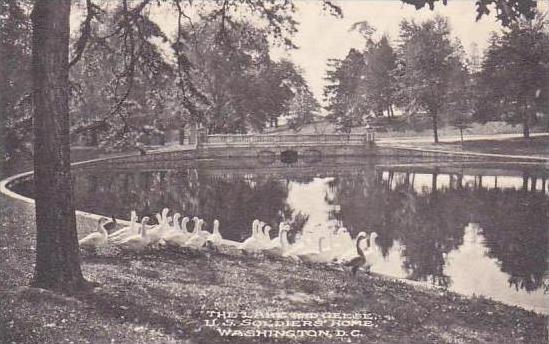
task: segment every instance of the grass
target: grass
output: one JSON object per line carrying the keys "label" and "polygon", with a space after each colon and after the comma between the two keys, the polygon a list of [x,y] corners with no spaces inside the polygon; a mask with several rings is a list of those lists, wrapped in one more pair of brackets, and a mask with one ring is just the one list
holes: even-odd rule
{"label": "grass", "polygon": [[[99,255],[83,255],[82,267],[85,277],[101,285],[90,292],[69,297],[25,286],[31,277],[34,254],[33,210],[28,206],[14,203],[0,195],[0,283],[0,343],[148,343],[332,343],[337,342],[370,343],[545,343],[547,339],[545,324],[547,317],[482,298],[466,298],[446,291],[414,287],[408,284],[360,273],[354,278],[346,271],[333,267],[298,264],[291,261],[260,256],[247,256],[231,251],[155,250],[140,254],[123,253],[113,249],[106,250]],[[209,310],[243,311],[352,312],[372,313],[374,327],[361,328],[362,337],[337,339],[329,338],[299,338],[223,337],[205,325]]]}
{"label": "grass", "polygon": [[467,140],[462,143],[458,142],[443,142],[436,144],[429,142],[415,142],[409,145],[420,148],[424,148],[455,151],[462,152],[471,152],[497,154],[508,155],[534,156],[543,157],[549,157],[549,135],[531,137],[530,139],[520,138],[490,139]]}
{"label": "grass", "polygon": [[549,157],[549,136],[540,136],[536,137],[533,137],[529,139],[519,138],[500,140],[481,140],[465,141],[463,145],[463,150],[485,153],[520,155],[532,155]]}

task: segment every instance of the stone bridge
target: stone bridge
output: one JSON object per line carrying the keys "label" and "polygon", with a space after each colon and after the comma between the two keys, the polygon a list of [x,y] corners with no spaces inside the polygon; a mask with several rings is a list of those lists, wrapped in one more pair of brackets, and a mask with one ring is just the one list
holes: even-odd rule
{"label": "stone bridge", "polygon": [[360,156],[373,154],[375,136],[373,131],[369,131],[363,134],[247,134],[207,135],[199,132],[193,140],[196,147],[196,156],[202,158],[255,157],[262,159],[274,159],[283,158],[291,159],[299,157],[305,157],[313,159],[328,156]]}

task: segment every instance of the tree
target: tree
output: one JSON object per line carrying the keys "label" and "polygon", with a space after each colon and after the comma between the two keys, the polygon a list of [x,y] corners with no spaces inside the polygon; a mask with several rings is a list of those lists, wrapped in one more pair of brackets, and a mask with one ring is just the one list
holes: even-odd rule
{"label": "tree", "polygon": [[545,30],[546,20],[544,16],[539,15],[534,21],[522,20],[513,24],[499,36],[494,34],[484,59],[479,77],[479,86],[483,95],[483,101],[478,106],[476,116],[482,119],[500,118],[510,123],[521,123],[523,128],[523,136],[528,139],[532,125],[536,120],[536,112],[543,110],[547,101],[549,78],[549,36]]}
{"label": "tree", "polygon": [[372,109],[366,98],[363,81],[366,77],[366,71],[367,65],[363,54],[355,49],[351,49],[345,59],[341,60],[331,60],[331,70],[328,71],[326,79],[329,83],[324,89],[324,95],[328,104],[325,109],[329,111],[327,118],[331,122],[336,124],[338,130],[345,132],[350,132],[352,128],[363,124],[365,116],[369,114]]}
{"label": "tree", "polygon": [[396,81],[395,77],[396,63],[396,55],[391,46],[388,37],[384,35],[377,41],[372,38],[375,30],[367,21],[355,22],[351,27],[351,31],[358,31],[365,40],[365,46],[362,52],[351,48],[346,58],[340,61],[332,60],[332,70],[328,72],[327,79],[331,84],[325,87],[325,97],[329,104],[327,108],[330,112],[328,119],[338,125],[339,130],[348,131],[352,127],[364,124],[365,120],[372,116],[383,116],[385,110],[390,119],[393,115],[393,106],[396,101]]}
{"label": "tree", "polygon": [[459,51],[450,41],[450,29],[446,18],[438,16],[433,19],[417,24],[413,21],[403,20],[400,25],[400,33],[401,43],[399,50],[401,68],[399,77],[401,97],[404,106],[410,111],[422,110],[427,112],[431,120],[434,142],[439,143],[438,130],[440,122],[440,116],[446,102],[446,96],[451,76],[456,64],[460,64],[461,58]]}
{"label": "tree", "polygon": [[[495,6],[496,12],[496,19],[501,22],[503,26],[508,26],[513,22],[518,20],[521,16],[528,19],[533,19],[535,15],[536,4],[536,0],[480,0],[476,2],[477,10],[477,15],[476,19],[479,20],[482,16],[491,14],[489,6],[491,5]],[[402,0],[402,2],[413,5],[418,9],[420,9],[428,5],[431,10],[434,10],[436,1],[441,1],[445,6],[449,0]]]}
{"label": "tree", "polygon": [[300,131],[304,126],[313,122],[317,118],[320,106],[313,94],[309,89],[305,83],[304,86],[297,89],[289,107],[288,116],[289,116],[288,123],[289,128],[295,131]]}
{"label": "tree", "polygon": [[36,255],[36,262],[33,281],[34,286],[53,290],[70,292],[82,289],[85,285],[80,266],[80,256],[76,232],[76,224],[70,166],[69,127],[69,24],[71,0],[39,0],[35,2],[32,14],[33,37],[32,42],[32,68],[34,111],[34,133],[35,137],[34,172],[37,238]]}
{"label": "tree", "polygon": [[396,55],[389,42],[389,38],[385,35],[377,42],[373,42],[367,45],[367,49],[364,53],[367,61],[367,67],[364,81],[366,96],[367,100],[372,106],[376,115],[382,115],[385,110],[389,118],[394,117],[393,106],[396,100],[396,80],[395,76],[396,62]]}
{"label": "tree", "polygon": [[26,1],[9,0],[0,3],[0,62],[0,111],[0,155],[3,161],[9,161],[19,154],[24,153],[31,153],[25,144],[31,140],[32,120],[30,105],[30,89],[31,85],[30,66],[31,53],[30,44],[30,3]]}
{"label": "tree", "polygon": [[463,64],[457,63],[453,65],[453,69],[451,73],[450,80],[446,97],[446,102],[444,107],[444,111],[449,119],[450,124],[460,130],[460,138],[462,145],[464,140],[463,133],[465,129],[470,128],[473,118],[476,84],[475,86],[474,79]]}
{"label": "tree", "polygon": [[[71,131],[74,136],[81,135],[88,137],[91,144],[100,146],[108,150],[135,147],[137,142],[149,134],[161,135],[169,116],[174,116],[179,113],[174,108],[166,109],[169,100],[173,99],[176,87],[174,84],[175,72],[172,64],[167,61],[156,42],[167,42],[167,38],[157,25],[145,16],[135,21],[133,30],[134,43],[128,43],[129,37],[116,35],[103,39],[118,28],[118,17],[125,11],[121,6],[110,12],[102,12],[96,16],[102,21],[91,24],[94,35],[88,39],[86,53],[81,56],[80,63],[73,65],[70,70],[71,86]],[[112,116],[108,116],[114,109],[117,111]]]}

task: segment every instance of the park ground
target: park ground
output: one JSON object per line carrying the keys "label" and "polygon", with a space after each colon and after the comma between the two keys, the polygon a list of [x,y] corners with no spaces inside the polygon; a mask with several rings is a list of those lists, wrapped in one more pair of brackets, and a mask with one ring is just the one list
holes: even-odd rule
{"label": "park ground", "polygon": [[[83,255],[82,267],[85,277],[98,285],[94,290],[77,295],[66,296],[28,287],[33,268],[35,233],[32,207],[0,196],[0,326],[0,343],[133,343],[338,343],[521,343],[534,344],[547,342],[546,317],[538,314],[478,297],[468,298],[446,291],[426,288],[363,273],[353,277],[348,272],[336,267],[308,265],[271,257],[244,256],[240,253],[224,250],[220,252],[160,249],[141,254],[124,254],[111,249],[96,255]],[[373,314],[373,327],[360,328],[362,337],[340,339],[326,338],[304,338],[222,337],[205,325],[209,310],[234,311],[356,312]]]}
{"label": "park ground", "polygon": [[381,139],[379,145],[400,146],[423,149],[447,151],[460,153],[467,152],[505,155],[512,156],[539,157],[549,159],[549,134],[543,133],[535,133],[528,140],[518,135],[503,134],[497,135],[482,135],[470,136],[462,142],[456,137],[445,138],[437,144],[432,143],[430,139],[420,138],[398,139]]}

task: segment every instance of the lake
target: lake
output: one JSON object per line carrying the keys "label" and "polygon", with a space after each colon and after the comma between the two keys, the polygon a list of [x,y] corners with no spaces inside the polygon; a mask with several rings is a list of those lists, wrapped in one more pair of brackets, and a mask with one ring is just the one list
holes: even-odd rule
{"label": "lake", "polygon": [[[276,236],[278,223],[284,219],[292,224],[291,240],[296,235],[312,239],[328,235],[344,225],[354,237],[359,231],[376,232],[380,235],[375,242],[376,258],[372,267],[373,272],[443,287],[467,295],[480,295],[549,315],[548,284],[549,183],[547,170],[540,166],[493,163],[437,163],[367,158],[299,161],[286,165],[278,161],[226,160],[167,161],[150,164],[120,164],[115,161],[75,168],[73,172],[77,209],[127,219],[131,210],[136,210],[140,216],[150,216],[166,207],[190,217],[203,217],[209,230],[214,219],[219,219],[222,236],[228,239],[242,241],[250,235],[252,221],[257,218],[272,226],[271,237]],[[16,191],[32,196],[32,185],[21,184]]]}

